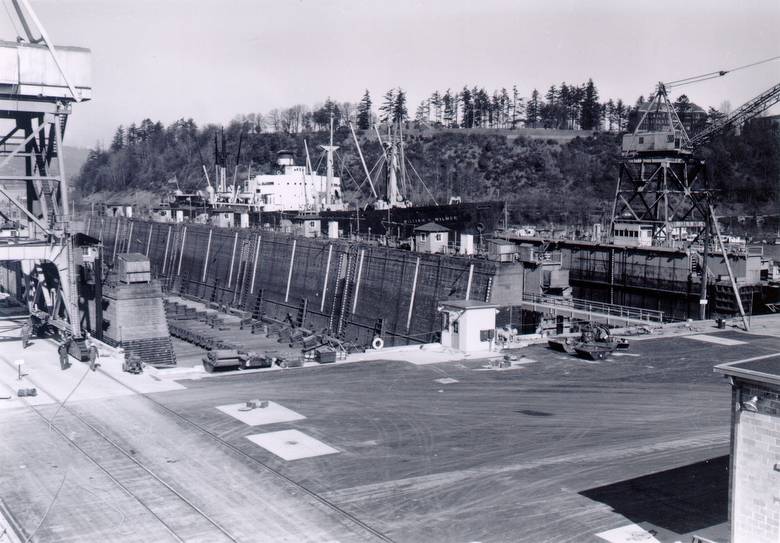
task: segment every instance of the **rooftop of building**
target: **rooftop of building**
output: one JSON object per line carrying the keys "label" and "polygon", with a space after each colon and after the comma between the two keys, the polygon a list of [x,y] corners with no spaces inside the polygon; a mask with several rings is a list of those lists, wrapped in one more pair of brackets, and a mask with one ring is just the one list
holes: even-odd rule
{"label": "rooftop of building", "polygon": [[444,226],[438,224],[434,222],[429,222],[415,228],[414,231],[417,232],[429,233],[448,232],[451,230]]}
{"label": "rooftop of building", "polygon": [[773,385],[780,386],[780,353],[773,353],[775,354],[766,355],[740,361],[721,364],[715,367],[713,371],[729,376],[741,379]]}

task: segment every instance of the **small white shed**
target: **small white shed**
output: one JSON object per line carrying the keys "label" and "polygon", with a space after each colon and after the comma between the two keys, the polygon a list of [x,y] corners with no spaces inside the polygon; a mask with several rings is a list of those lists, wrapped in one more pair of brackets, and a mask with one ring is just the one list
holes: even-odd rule
{"label": "small white shed", "polygon": [[442,314],[441,342],[443,346],[459,350],[465,353],[488,350],[492,348],[495,339],[496,317],[498,305],[474,300],[448,300],[439,302],[439,310]]}
{"label": "small white shed", "polygon": [[429,222],[414,229],[416,252],[435,254],[436,253],[446,252],[449,240],[449,229],[434,222]]}

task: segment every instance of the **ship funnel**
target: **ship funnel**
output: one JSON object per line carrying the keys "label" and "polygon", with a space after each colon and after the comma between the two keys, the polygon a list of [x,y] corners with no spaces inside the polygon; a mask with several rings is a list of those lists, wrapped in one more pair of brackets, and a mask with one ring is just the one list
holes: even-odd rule
{"label": "ship funnel", "polygon": [[276,163],[280,168],[284,168],[286,166],[294,166],[294,157],[292,152],[288,150],[281,150],[277,152],[277,159]]}

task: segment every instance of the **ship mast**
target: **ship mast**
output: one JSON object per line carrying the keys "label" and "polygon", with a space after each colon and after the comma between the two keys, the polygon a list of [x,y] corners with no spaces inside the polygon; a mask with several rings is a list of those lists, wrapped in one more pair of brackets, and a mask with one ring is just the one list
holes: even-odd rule
{"label": "ship mast", "polygon": [[333,203],[333,162],[334,152],[340,148],[333,145],[333,134],[334,116],[332,111],[330,117],[330,144],[320,146],[327,153],[326,158],[327,156],[326,185],[325,204],[329,205]]}
{"label": "ship mast", "polygon": [[388,165],[388,172],[387,195],[389,205],[394,207],[401,199],[398,184],[397,172],[399,168],[399,163],[398,148],[395,139],[395,135],[391,136],[390,151],[390,161]]}

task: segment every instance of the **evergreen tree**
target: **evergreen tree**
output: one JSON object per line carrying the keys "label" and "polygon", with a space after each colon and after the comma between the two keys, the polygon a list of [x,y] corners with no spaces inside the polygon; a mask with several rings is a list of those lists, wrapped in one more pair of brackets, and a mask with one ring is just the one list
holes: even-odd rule
{"label": "evergreen tree", "polygon": [[372,101],[368,89],[366,89],[364,94],[359,103],[357,109],[357,126],[359,129],[366,130],[371,128],[371,113]]}
{"label": "evergreen tree", "polygon": [[487,125],[490,112],[490,98],[485,89],[475,87],[472,91],[472,99],[474,103],[474,126],[483,127]]}
{"label": "evergreen tree", "polygon": [[408,118],[408,113],[406,103],[407,101],[405,92],[399,87],[396,94],[393,109],[393,121],[397,123],[401,123],[405,122]]}
{"label": "evergreen tree", "polygon": [[461,127],[466,128],[472,128],[474,125],[474,105],[472,99],[472,93],[465,85],[460,94],[462,103],[462,112]]}
{"label": "evergreen tree", "polygon": [[615,105],[614,114],[616,119],[617,129],[618,132],[622,132],[624,129],[626,113],[626,109],[622,99],[618,99]]}
{"label": "evergreen tree", "polygon": [[559,104],[556,110],[556,117],[557,127],[560,128],[571,129],[573,124],[571,121],[572,111],[576,106],[574,102],[576,98],[576,87],[567,85],[565,82],[562,82],[560,87],[559,98]]}
{"label": "evergreen tree", "polygon": [[128,127],[127,134],[127,138],[126,136],[128,146],[135,146],[138,142],[138,130],[135,123],[130,123],[132,124]]}
{"label": "evergreen tree", "polygon": [[124,147],[125,135],[124,127],[120,124],[116,131],[111,144],[110,148],[112,151],[116,151],[120,150]]}
{"label": "evergreen tree", "polygon": [[535,128],[540,119],[541,105],[538,89],[534,89],[528,102],[526,108],[526,125]]}
{"label": "evergreen tree", "polygon": [[518,125],[523,114],[522,107],[522,98],[519,97],[519,93],[516,85],[513,85],[512,94],[511,117],[511,128],[513,129],[517,128]]}
{"label": "evergreen tree", "polygon": [[499,99],[500,115],[499,120],[499,124],[501,128],[508,128],[511,113],[512,103],[506,88],[502,88],[500,94]]}
{"label": "evergreen tree", "polygon": [[396,98],[395,93],[395,89],[390,89],[385,94],[383,98],[383,102],[379,109],[380,111],[380,121],[384,123],[393,122],[394,117]]}
{"label": "evergreen tree", "polygon": [[601,111],[601,106],[599,101],[598,92],[592,79],[589,79],[585,86],[584,93],[581,103],[580,118],[580,127],[584,130],[598,130],[600,127]]}
{"label": "evergreen tree", "polygon": [[415,116],[415,126],[420,127],[427,126],[429,121],[430,107],[430,100],[424,100],[420,102],[417,108]]}
{"label": "evergreen tree", "polygon": [[432,112],[433,117],[432,119],[433,123],[437,124],[441,124],[443,122],[442,113],[443,100],[441,95],[437,89],[432,94],[428,102],[429,102],[429,117]]}
{"label": "evergreen tree", "polygon": [[559,94],[555,85],[552,84],[545,95],[545,104],[539,104],[538,114],[542,125],[546,128],[552,128],[557,126],[557,111],[559,107]]}
{"label": "evergreen tree", "polygon": [[615,110],[615,102],[610,98],[604,106],[604,110],[606,117],[608,131],[612,132],[613,128],[616,123]]}
{"label": "evergreen tree", "polygon": [[443,122],[445,127],[452,127],[455,122],[455,116],[454,112],[455,106],[455,100],[452,95],[450,89],[447,90],[442,98],[443,108]]}

